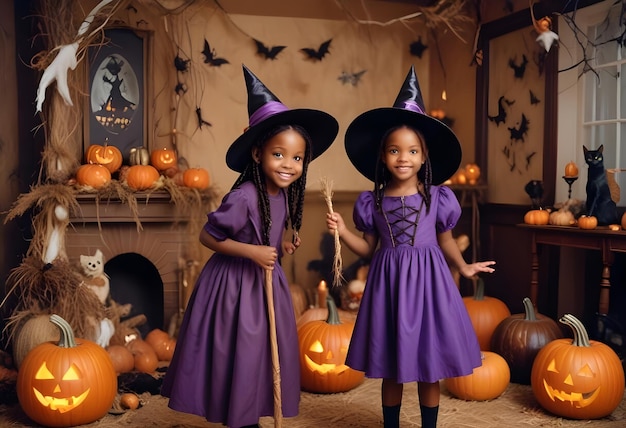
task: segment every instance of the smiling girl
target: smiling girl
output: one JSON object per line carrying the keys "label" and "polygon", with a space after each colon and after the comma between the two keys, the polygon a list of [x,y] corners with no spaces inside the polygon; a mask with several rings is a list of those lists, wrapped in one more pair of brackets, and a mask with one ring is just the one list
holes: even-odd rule
{"label": "smiling girl", "polygon": [[[170,398],[169,405],[172,409],[203,416],[208,420],[232,427],[257,426],[260,417],[274,415],[273,381],[267,306],[264,291],[265,270],[271,270],[282,390],[282,415],[288,417],[297,415],[300,395],[298,345],[290,291],[280,260],[283,252],[293,253],[300,244],[298,233],[302,224],[302,212],[308,164],[331,145],[338,131],[338,124],[333,117],[321,111],[302,109],[289,110],[244,66],[244,72],[248,93],[249,128],[230,146],[226,156],[227,166],[241,174],[217,210],[210,214],[200,236],[201,243],[216,252],[206,264],[196,283],[182,322],[174,355],[164,380],[161,393]],[[291,242],[283,242],[283,233],[288,224],[294,235]]]}

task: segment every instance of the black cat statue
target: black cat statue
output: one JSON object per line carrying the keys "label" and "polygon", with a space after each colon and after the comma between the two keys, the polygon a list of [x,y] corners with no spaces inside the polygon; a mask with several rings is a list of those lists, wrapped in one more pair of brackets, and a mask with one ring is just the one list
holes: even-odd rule
{"label": "black cat statue", "polygon": [[586,192],[587,196],[586,203],[586,211],[587,215],[596,217],[599,225],[606,225],[619,223],[619,217],[616,204],[612,199],[603,158],[603,144],[596,150],[590,150],[583,146],[585,162],[588,164],[588,180],[586,186]]}

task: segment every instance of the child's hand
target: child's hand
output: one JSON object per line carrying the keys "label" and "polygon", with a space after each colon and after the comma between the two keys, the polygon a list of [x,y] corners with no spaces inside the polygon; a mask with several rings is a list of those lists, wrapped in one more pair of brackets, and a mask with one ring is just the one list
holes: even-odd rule
{"label": "child's hand", "polygon": [[495,265],[496,261],[484,261],[465,265],[458,271],[466,278],[471,279],[477,274],[481,272],[488,273],[492,273],[496,270],[490,266]]}
{"label": "child's hand", "polygon": [[283,251],[288,254],[293,254],[298,247],[299,247],[301,243],[301,239],[298,235],[294,235],[292,242],[287,241],[283,241],[282,245],[283,247]]}
{"label": "child's hand", "polygon": [[269,246],[254,245],[250,255],[250,259],[264,269],[273,270],[275,264],[278,256],[277,252],[275,247]]}
{"label": "child's hand", "polygon": [[346,227],[344,221],[342,217],[339,213],[335,212],[326,214],[327,218],[326,223],[327,221],[327,227],[330,233],[334,234],[336,229],[338,231],[340,236],[341,236]]}

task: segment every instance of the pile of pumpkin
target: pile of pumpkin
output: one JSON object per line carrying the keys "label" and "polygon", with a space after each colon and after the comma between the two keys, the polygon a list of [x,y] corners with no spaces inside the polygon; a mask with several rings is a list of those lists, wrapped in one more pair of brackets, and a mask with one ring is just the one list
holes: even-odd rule
{"label": "pile of pumpkin", "polygon": [[131,148],[128,155],[129,165],[123,165],[124,158],[118,147],[105,144],[101,145],[95,144],[89,146],[85,156],[85,163],[77,169],[75,179],[77,184],[84,187],[98,189],[107,185],[112,179],[113,175],[117,174],[119,181],[135,192],[149,189],[155,186],[159,179],[163,176],[173,179],[177,185],[201,190],[210,186],[210,177],[208,171],[203,168],[189,168],[183,169],[179,163],[176,152],[167,148],[155,149],[150,152],[144,147]]}
{"label": "pile of pumpkin", "polygon": [[[67,427],[91,423],[105,416],[112,407],[118,393],[117,375],[134,370],[152,374],[157,368],[160,361],[170,361],[177,341],[161,329],[154,329],[146,335],[145,339],[131,337],[126,346],[118,345],[109,346],[106,350],[92,341],[76,338],[70,324],[57,315],[51,315],[49,321],[59,329],[59,341],[49,341],[41,343],[30,350],[24,358],[18,368],[16,390],[20,406],[28,417],[41,425],[51,427]],[[125,392],[119,396],[121,408],[132,409],[139,407],[139,398],[133,393]]]}
{"label": "pile of pumpkin", "polygon": [[544,409],[556,415],[572,419],[597,419],[610,415],[622,401],[625,385],[623,366],[617,354],[607,345],[598,341],[590,340],[582,323],[569,313],[558,320],[572,330],[573,338],[564,338],[563,331],[553,319],[537,313],[530,299],[523,298],[524,313],[511,315],[507,306],[499,299],[484,295],[484,282],[479,278],[474,295],[462,298],[466,307],[479,341],[483,357],[482,366],[475,369],[471,375],[444,380],[445,386],[452,395],[465,400],[483,401],[497,398],[505,391],[510,381],[523,384],[531,384],[534,397]]}
{"label": "pile of pumpkin", "polygon": [[[582,229],[592,230],[598,228],[598,221],[596,217],[592,215],[582,215],[576,218],[573,212],[565,206],[554,211],[547,209],[540,208],[530,210],[526,212],[523,219],[525,224],[536,225],[572,226],[577,226]],[[621,224],[614,224],[608,225],[608,230],[618,231],[622,229],[626,230],[626,212],[621,216]]]}

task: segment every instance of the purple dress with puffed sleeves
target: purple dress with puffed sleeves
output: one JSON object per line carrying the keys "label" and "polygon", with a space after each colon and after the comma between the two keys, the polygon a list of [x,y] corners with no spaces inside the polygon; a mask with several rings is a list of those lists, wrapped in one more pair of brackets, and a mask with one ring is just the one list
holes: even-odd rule
{"label": "purple dress with puffed sleeves", "polygon": [[471,374],[474,368],[481,365],[481,356],[478,341],[463,301],[437,239],[437,234],[452,229],[460,217],[461,209],[453,192],[447,186],[431,186],[431,206],[428,213],[420,194],[398,197],[385,196],[382,201],[382,213],[377,210],[374,194],[370,191],[360,194],[354,208],[354,222],[359,231],[379,237],[379,247],[373,255],[346,362],[350,367],[365,372],[367,377],[395,379],[399,383],[419,381],[434,382],[446,378]]}
{"label": "purple dress with puffed sleeves", "polygon": [[[178,411],[204,416],[207,420],[235,427],[256,424],[261,416],[272,416],[274,412],[273,381],[267,305],[264,288],[264,270],[250,259],[214,253],[207,262],[199,276],[183,317],[174,354],[163,382],[161,394],[169,398],[169,407]],[[290,290],[282,267],[277,263],[273,271],[272,282],[280,364],[283,416],[290,417],[298,414],[300,391],[300,378],[297,334]],[[229,238],[241,242],[262,245],[262,225],[256,188],[250,181],[228,193],[217,210],[209,214],[204,229],[219,241]],[[272,220],[269,242],[282,254],[281,244],[287,212],[286,196],[282,189],[277,196],[269,195]]]}

